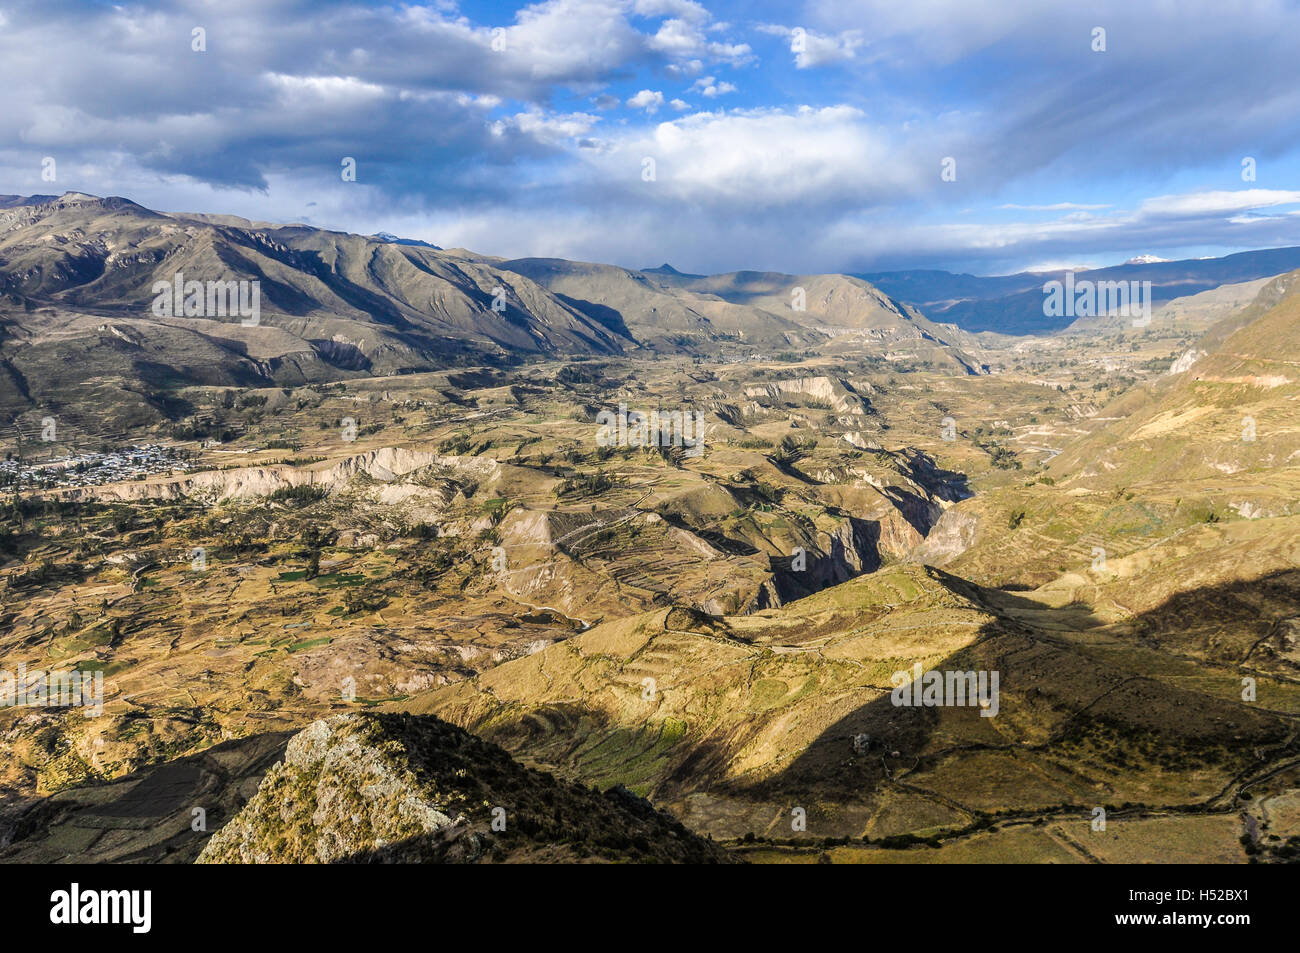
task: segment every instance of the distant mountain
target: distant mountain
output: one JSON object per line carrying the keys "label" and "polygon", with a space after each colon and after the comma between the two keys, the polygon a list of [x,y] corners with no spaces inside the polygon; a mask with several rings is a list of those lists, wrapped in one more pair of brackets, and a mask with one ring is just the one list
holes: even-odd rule
{"label": "distant mountain", "polygon": [[954,326],[934,322],[914,307],[902,303],[861,277],[837,274],[797,275],[773,272],[744,271],[701,277],[657,270],[645,273],[662,289],[718,298],[738,306],[760,309],[832,337],[871,341],[879,346],[887,357],[895,348],[905,348],[912,355],[930,352],[927,356],[955,362],[970,373],[979,373],[984,366],[978,339]]}
{"label": "distant mountain", "polygon": [[475,364],[498,364],[545,356],[621,354],[633,350],[712,356],[772,355],[865,338],[883,351],[939,358],[973,374],[984,368],[975,339],[950,326],[938,325],[860,278],[836,275],[802,276],[749,272],[715,276],[686,275],[667,265],[643,273],[609,265],[536,258],[507,260],[382,233],[367,237],[296,224],[279,225],[219,214],[161,213],[124,198],[70,192],[60,196],[0,197],[0,414],[86,409],[135,425],[167,414],[168,394],[181,386],[284,386]]}
{"label": "distant mountain", "polygon": [[[0,415],[67,410],[79,405],[131,425],[167,416],[169,395],[181,386],[279,386],[539,358],[644,352],[744,359],[817,349],[827,354],[864,345],[890,360],[912,360],[978,374],[992,366],[974,329],[1037,334],[1067,326],[1073,319],[1044,317],[1042,285],[1063,272],[983,278],[924,270],[865,276],[742,271],[712,276],[687,275],[667,264],[645,271],[551,258],[503,259],[384,234],[365,237],[298,224],[276,225],[223,215],[156,212],[127,199],[70,192],[60,196],[0,196]],[[1157,304],[1230,283],[1247,282],[1300,267],[1300,247],[1239,254],[1222,259],[1134,264],[1087,272],[1090,280],[1151,280]],[[1223,305],[1196,305],[1206,315]]]}
{"label": "distant mountain", "polygon": [[18,205],[29,204],[39,204],[49,202],[56,200],[59,196],[49,195],[36,195],[30,196],[8,195],[0,195],[0,208],[10,208]]}
{"label": "distant mountain", "polygon": [[706,276],[683,273],[674,268],[669,263],[665,263],[655,268],[640,269],[643,274],[674,276],[686,278],[701,278]]}
{"label": "distant mountain", "polygon": [[[502,262],[501,267],[534,281],[592,320],[614,331],[661,350],[691,352],[726,344],[780,350],[810,346],[825,340],[824,335],[808,327],[786,308],[784,313],[756,304],[739,303],[667,281],[654,281],[644,273],[613,266],[553,259],[533,258]],[[684,281],[694,281],[673,271],[674,276]]]}
{"label": "distant mountain", "polygon": [[[1066,327],[1074,320],[1071,316],[1052,317],[1044,314],[1044,283],[1063,280],[1067,271],[1028,272],[1005,276],[983,277],[930,270],[866,273],[859,276],[893,297],[913,305],[935,320],[950,322],[970,331],[988,330],[1011,334],[1047,333]],[[1300,267],[1300,246],[1238,253],[1220,258],[1172,261],[1154,260],[1088,270],[1086,276],[1089,281],[1151,281],[1152,306],[1224,285],[1277,276]]]}

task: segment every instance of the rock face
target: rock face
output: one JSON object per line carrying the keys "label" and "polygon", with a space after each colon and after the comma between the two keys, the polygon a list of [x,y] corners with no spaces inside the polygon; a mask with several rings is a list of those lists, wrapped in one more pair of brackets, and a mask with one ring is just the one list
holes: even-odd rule
{"label": "rock face", "polygon": [[601,794],[519,765],[503,750],[435,717],[398,714],[347,714],[315,722],[288,742],[284,760],[271,768],[254,797],[232,821],[214,835],[199,856],[198,863],[382,863],[405,862],[464,863],[495,861],[602,861],[726,862],[729,855],[621,787]]}
{"label": "rock face", "polygon": [[959,556],[974,544],[979,522],[973,514],[949,508],[943,512],[923,542],[919,544],[910,556],[909,561],[943,567]]}
{"label": "rock face", "polygon": [[844,381],[823,376],[787,380],[746,388],[744,395],[749,398],[762,397],[774,399],[786,396],[798,396],[825,404],[840,413],[860,415],[865,413],[869,402]]}
{"label": "rock face", "polygon": [[1182,373],[1190,369],[1200,358],[1204,357],[1206,352],[1194,348],[1181,355],[1178,359],[1174,361],[1167,373],[1171,375]]}

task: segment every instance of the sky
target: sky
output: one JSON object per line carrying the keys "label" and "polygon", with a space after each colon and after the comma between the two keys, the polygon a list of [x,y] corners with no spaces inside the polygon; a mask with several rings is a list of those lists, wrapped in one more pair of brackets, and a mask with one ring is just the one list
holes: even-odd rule
{"label": "sky", "polygon": [[1290,0],[1094,0],[1086,5],[1040,0],[812,0],[779,3],[681,0],[545,0],[537,3],[443,2],[398,4],[312,0],[127,3],[0,0],[0,193],[119,194],[156,209],[233,214],[260,221],[298,222],[366,234],[383,232],[504,257],[556,257],[704,273],[749,269],[807,273],[933,268],[984,274],[1118,263],[1141,254],[1184,259],[1300,243],[1300,3]]}

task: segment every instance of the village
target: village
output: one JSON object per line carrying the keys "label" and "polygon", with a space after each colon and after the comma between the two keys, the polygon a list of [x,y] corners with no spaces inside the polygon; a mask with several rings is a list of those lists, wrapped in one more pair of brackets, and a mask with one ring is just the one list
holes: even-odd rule
{"label": "village", "polygon": [[20,459],[10,453],[0,463],[0,487],[24,486],[34,489],[52,489],[98,485],[127,480],[139,479],[152,474],[188,470],[192,468],[182,451],[175,447],[153,444],[145,444],[125,449],[105,452],[90,451],[55,459],[36,462]]}

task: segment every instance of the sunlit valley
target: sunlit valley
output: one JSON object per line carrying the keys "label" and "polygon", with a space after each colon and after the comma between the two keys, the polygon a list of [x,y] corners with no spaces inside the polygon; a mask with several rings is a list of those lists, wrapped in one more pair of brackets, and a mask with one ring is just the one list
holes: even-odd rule
{"label": "sunlit valley", "polygon": [[[1191,294],[1163,293],[1146,321],[1087,315],[1012,334],[966,329],[860,276],[744,272],[707,277],[549,259],[513,260],[310,228],[157,212],[123,199],[74,194],[5,199],[0,212],[0,407],[8,423],[0,472],[0,665],[7,673],[74,672],[103,693],[93,703],[0,708],[0,859],[9,861],[450,860],[703,860],[767,862],[1277,862],[1300,848],[1300,415],[1300,273],[1248,260],[1234,282],[1208,276]],[[203,292],[156,290],[175,276],[260,281],[259,314],[209,314]],[[920,672],[993,673],[995,699],[922,701]],[[366,799],[363,777],[382,777],[425,814]],[[915,684],[916,704],[898,704],[899,672]],[[1126,266],[1159,284],[1170,264]]]}

